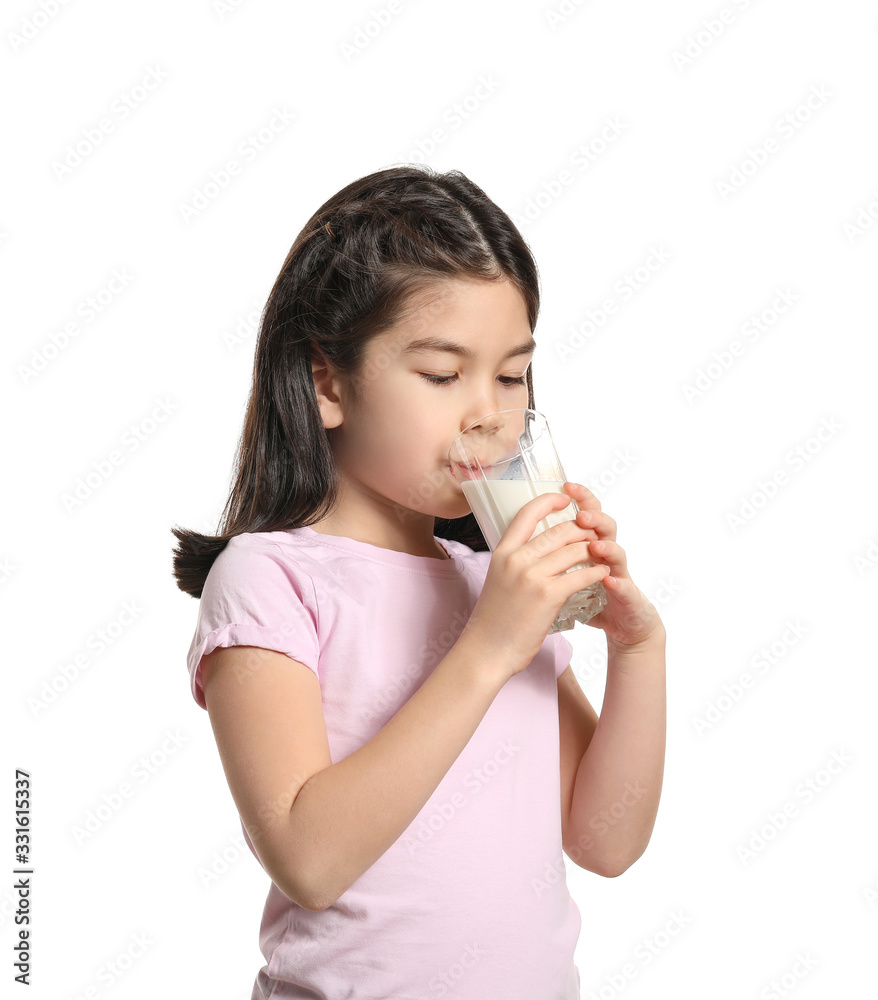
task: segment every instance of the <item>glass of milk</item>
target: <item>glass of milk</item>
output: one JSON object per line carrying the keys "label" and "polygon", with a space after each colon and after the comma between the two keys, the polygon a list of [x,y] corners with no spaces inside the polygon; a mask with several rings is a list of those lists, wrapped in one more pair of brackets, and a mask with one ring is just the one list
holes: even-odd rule
{"label": "glass of milk", "polygon": [[[567,496],[562,487],[567,479],[555,448],[546,418],[542,413],[529,408],[516,408],[491,413],[469,425],[455,440],[448,453],[452,470],[492,552],[511,521],[525,503],[539,495],[550,492]],[[572,595],[561,609],[548,634],[573,628],[576,621],[585,623],[606,605],[606,592],[600,581]],[[580,509],[573,499],[563,510],[552,512],[539,522],[531,538],[561,521],[574,519]],[[567,572],[592,566],[592,561],[572,566]]]}

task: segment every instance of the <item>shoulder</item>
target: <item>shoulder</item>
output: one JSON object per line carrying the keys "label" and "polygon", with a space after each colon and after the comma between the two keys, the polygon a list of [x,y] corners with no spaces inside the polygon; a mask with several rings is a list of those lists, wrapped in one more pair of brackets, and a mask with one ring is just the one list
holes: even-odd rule
{"label": "shoulder", "polygon": [[205,595],[231,591],[250,591],[293,587],[304,592],[302,596],[314,588],[310,584],[312,566],[298,555],[296,546],[290,543],[287,533],[283,531],[248,532],[233,536],[216,558],[208,573],[204,589]]}
{"label": "shoulder", "polygon": [[279,561],[284,554],[275,537],[280,532],[248,532],[233,536],[215,559],[210,571],[216,575],[224,575],[230,572],[239,572],[250,567],[259,567],[269,563]]}

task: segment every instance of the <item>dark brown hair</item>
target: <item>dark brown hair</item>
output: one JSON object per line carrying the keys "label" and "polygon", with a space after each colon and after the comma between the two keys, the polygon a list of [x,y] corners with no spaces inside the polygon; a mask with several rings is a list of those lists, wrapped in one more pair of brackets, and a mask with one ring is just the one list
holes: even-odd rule
{"label": "dark brown hair", "polygon": [[[459,170],[438,173],[425,164],[383,169],[352,182],[326,201],[300,231],[274,283],[261,317],[249,399],[235,461],[234,479],[216,536],[174,527],[173,574],[180,589],[198,599],[215,558],[234,535],[295,528],[315,523],[331,513],[338,499],[339,480],[327,429],[323,426],[311,370],[312,347],[319,350],[336,371],[350,379],[352,388],[362,372],[368,341],[398,322],[419,293],[444,278],[509,279],[524,296],[532,332],[539,309],[538,273],[532,254],[513,221]],[[434,535],[459,541],[480,552],[488,547],[473,514],[454,519],[435,518]],[[527,370],[528,406],[533,408],[532,365]]]}

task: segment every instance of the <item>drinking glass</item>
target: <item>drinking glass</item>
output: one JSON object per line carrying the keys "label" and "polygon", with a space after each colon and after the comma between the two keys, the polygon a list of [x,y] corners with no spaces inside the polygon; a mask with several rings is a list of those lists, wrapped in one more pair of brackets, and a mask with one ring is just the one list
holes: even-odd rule
{"label": "drinking glass", "polygon": [[[546,418],[541,412],[527,408],[514,408],[491,413],[472,423],[455,439],[449,451],[451,468],[492,552],[511,521],[525,503],[539,495],[551,492],[566,496],[571,501],[564,509],[551,512],[539,522],[531,538],[552,526],[575,517],[580,508],[562,488],[567,479],[556,450]],[[547,634],[572,629],[576,622],[585,623],[606,605],[606,592],[602,583],[598,581],[571,596],[562,607]],[[593,561],[573,565],[567,572],[593,566]]]}

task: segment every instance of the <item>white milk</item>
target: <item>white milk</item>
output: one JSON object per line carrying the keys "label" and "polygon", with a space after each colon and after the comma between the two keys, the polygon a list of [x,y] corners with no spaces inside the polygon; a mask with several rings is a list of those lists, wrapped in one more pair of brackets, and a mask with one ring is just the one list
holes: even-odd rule
{"label": "white milk", "polygon": [[[524,504],[539,495],[551,492],[568,496],[562,489],[564,481],[550,480],[535,482],[521,479],[487,480],[480,478],[462,481],[461,488],[481,528],[489,547],[493,551],[512,520]],[[569,506],[559,511],[553,511],[545,518],[539,521],[531,539],[552,525],[574,518],[576,512],[573,507]]]}
{"label": "white milk", "polygon": [[[524,504],[539,495],[552,492],[567,496],[563,489],[563,481],[547,480],[532,483],[528,480],[487,480],[480,478],[461,482],[461,488],[475,515],[489,548],[493,551],[509,524]],[[606,596],[603,583],[599,581],[570,596],[560,610],[548,633],[572,629],[576,620],[585,623],[606,605]],[[531,538],[555,524],[575,518],[576,510],[571,504],[560,510],[553,511],[538,522]],[[587,568],[592,562],[583,562],[573,566],[565,572]]]}

